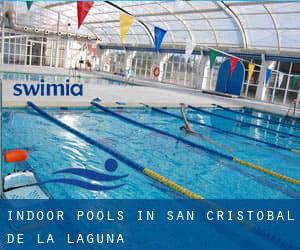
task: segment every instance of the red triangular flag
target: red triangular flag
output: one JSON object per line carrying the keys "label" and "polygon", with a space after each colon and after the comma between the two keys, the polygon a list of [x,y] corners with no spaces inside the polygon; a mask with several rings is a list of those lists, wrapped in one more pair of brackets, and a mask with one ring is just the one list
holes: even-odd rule
{"label": "red triangular flag", "polygon": [[231,57],[230,60],[230,75],[231,77],[233,73],[239,60],[239,59],[235,57]]}
{"label": "red triangular flag", "polygon": [[77,1],[77,9],[78,25],[78,29],[79,29],[85,18],[92,6],[94,2],[95,1]]}

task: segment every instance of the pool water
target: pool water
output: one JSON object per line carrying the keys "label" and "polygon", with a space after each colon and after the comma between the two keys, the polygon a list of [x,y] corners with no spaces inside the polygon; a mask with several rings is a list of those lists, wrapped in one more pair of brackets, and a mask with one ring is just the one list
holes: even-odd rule
{"label": "pool water", "polygon": [[47,83],[64,83],[68,79],[72,82],[78,82],[80,79],[80,83],[87,84],[97,84],[106,85],[111,84],[118,85],[125,84],[123,81],[110,79],[110,78],[103,77],[81,76],[80,78],[66,75],[65,76],[61,76],[42,74],[19,73],[4,72],[0,72],[0,79],[5,80],[26,81],[37,81],[39,82],[42,78]]}
{"label": "pool water", "polygon": [[[300,188],[257,171],[248,168],[200,149],[194,148],[170,138],[145,129],[133,126],[95,108],[74,110],[44,109],[50,114],[61,121],[78,130],[144,166],[153,170],[186,188],[207,198],[215,199],[220,198],[269,198],[300,198]],[[89,144],[40,116],[31,109],[3,109],[3,149],[18,148],[29,148],[28,162],[34,169],[41,181],[45,181],[55,177],[70,177],[66,174],[53,175],[53,172],[66,168],[79,167],[95,170],[107,174],[104,164],[106,160],[113,157],[94,146]],[[182,120],[162,114],[146,108],[113,109],[123,115],[226,154],[230,154],[246,161],[257,164],[271,170],[300,180],[300,155],[267,146],[267,145],[224,133],[198,125],[192,124],[194,130],[213,140],[215,144],[194,136],[186,134],[178,128],[183,125]],[[125,184],[122,188],[101,192],[96,192],[65,184],[49,183],[44,185],[54,198],[160,198],[164,199],[173,198],[182,198],[178,194],[162,186],[118,161],[118,169],[112,175],[128,175],[128,177],[114,182],[115,185]],[[300,139],[281,135],[209,115],[204,115],[194,110],[187,110],[188,117],[222,129],[250,136],[276,144],[295,149],[300,149]],[[287,132],[296,135],[300,135],[300,129],[266,123],[258,119],[246,117],[216,108],[207,110],[219,114]],[[10,172],[13,167],[4,162],[4,173]],[[170,113],[180,114],[179,109],[166,109]],[[101,185],[109,185],[104,181]],[[258,113],[263,117],[267,114]],[[240,110],[246,113],[250,110]],[[254,116],[259,114],[253,111]],[[274,120],[279,118],[274,116]]]}

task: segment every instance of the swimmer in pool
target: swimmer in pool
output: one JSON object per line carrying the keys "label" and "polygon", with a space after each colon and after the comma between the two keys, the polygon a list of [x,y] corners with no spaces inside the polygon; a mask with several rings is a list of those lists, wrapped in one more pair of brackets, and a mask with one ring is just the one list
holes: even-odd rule
{"label": "swimmer in pool", "polygon": [[185,107],[185,105],[184,103],[180,103],[180,108],[181,114],[183,118],[184,122],[185,125],[180,127],[180,129],[184,131],[188,134],[189,134],[200,137],[201,138],[210,143],[224,148],[226,151],[231,152],[232,150],[232,149],[211,139],[210,138],[199,133],[193,130],[190,124],[189,123],[184,111]]}

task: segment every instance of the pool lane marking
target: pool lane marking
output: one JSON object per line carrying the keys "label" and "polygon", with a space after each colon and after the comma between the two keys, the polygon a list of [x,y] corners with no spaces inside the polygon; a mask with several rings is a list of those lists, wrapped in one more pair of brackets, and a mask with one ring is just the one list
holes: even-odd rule
{"label": "pool lane marking", "polygon": [[300,129],[300,126],[290,124],[282,123],[270,120],[270,119],[265,118],[257,116],[250,114],[249,114],[234,110],[231,109],[220,105],[214,105],[217,107],[232,113],[238,114],[243,116],[247,116],[248,117],[257,119],[265,121],[270,122],[270,123],[275,125],[275,124],[288,128],[293,128]]}
{"label": "pool lane marking", "polygon": [[177,140],[185,144],[208,152],[211,154],[217,155],[224,158],[235,162],[240,164],[240,165],[248,167],[256,170],[266,174],[296,185],[300,185],[300,180],[295,179],[264,168],[260,166],[251,163],[243,160],[217,151],[196,143],[190,141],[183,138],[164,131],[148,125],[134,120],[132,119],[117,113],[97,103],[93,102],[90,103],[95,106],[97,108],[118,118],[124,121],[132,124],[136,126],[144,128],[158,133]]}
{"label": "pool lane marking", "polygon": [[[93,145],[97,147],[110,154],[132,168],[168,187],[184,195],[189,198],[199,200],[211,207],[217,210],[221,208],[216,204],[205,199],[201,196],[181,186],[174,182],[151,170],[142,166],[116,151],[89,137],[79,131],[60,121],[46,112],[42,110],[32,102],[28,102],[27,104],[43,117],[53,123],[80,138],[88,143]],[[244,228],[254,232],[254,233],[263,238],[276,245],[274,239],[282,244],[290,246],[291,245],[275,235],[271,235],[267,234],[255,225],[255,224],[247,222],[237,220],[238,224],[243,226]],[[233,215],[235,219],[235,215],[233,214]]]}
{"label": "pool lane marking", "polygon": [[[300,154],[300,151],[296,149],[293,149],[285,147],[268,142],[261,140],[248,136],[244,135],[229,131],[209,125],[194,120],[188,119],[189,122],[195,124],[200,125],[204,127],[207,127],[211,129],[236,136],[238,136],[247,139],[257,142],[263,143],[269,146],[280,149],[292,152],[298,154]],[[154,111],[177,118],[181,120],[182,120],[182,117],[178,115],[174,114],[158,108],[149,106],[150,105],[142,104],[145,105],[145,106],[150,108]]]}
{"label": "pool lane marking", "polygon": [[168,179],[151,170],[147,168],[144,168],[143,173],[155,180],[174,190],[185,195],[186,196],[192,199],[202,200],[205,199],[201,196],[187,189]]}
{"label": "pool lane marking", "polygon": [[190,105],[187,106],[192,109],[200,112],[203,113],[214,116],[229,120],[243,124],[246,124],[250,126],[266,130],[271,131],[275,133],[280,134],[285,136],[294,137],[300,139],[300,136],[285,132],[276,130],[274,129],[268,128],[264,126],[259,125],[247,122],[242,121],[232,118],[218,114],[216,114],[212,112],[201,109]]}
{"label": "pool lane marking", "polygon": [[118,118],[121,120],[139,127],[153,131],[176,140],[192,147],[207,151],[211,153],[212,154],[225,158],[232,161],[232,157],[223,153],[214,150],[204,146],[185,139],[181,137],[172,134],[156,128],[143,123],[139,122],[127,117],[117,113],[97,103],[93,102],[90,103],[97,108]]}
{"label": "pool lane marking", "polygon": [[244,161],[238,158],[233,157],[233,161],[245,166],[259,171],[275,177],[277,178],[285,181],[296,185],[300,185],[300,180],[295,179],[278,173],[264,168],[255,164],[253,164],[249,162]]}
{"label": "pool lane marking", "polygon": [[282,115],[270,112],[271,111],[260,110],[256,108],[250,107],[252,108],[246,107],[244,107],[244,109],[253,112],[262,112],[274,118],[274,119],[278,118],[279,119],[283,119],[280,121],[284,124],[285,124],[289,125],[288,121],[294,122],[298,124],[299,124],[300,120],[300,118],[295,116],[285,115],[284,116]]}
{"label": "pool lane marking", "polygon": [[[154,107],[152,107],[146,104],[142,103],[141,104],[148,108],[150,108],[154,111],[159,112],[163,114],[170,115],[172,117],[178,118],[178,119],[182,120],[182,117],[178,115],[171,113],[168,112],[164,110]],[[203,124],[197,121],[190,120],[188,119],[189,122],[206,126],[206,125],[207,124]],[[284,191],[283,193],[292,198],[299,198],[299,196],[294,196],[289,193],[287,193]],[[290,149],[286,148],[283,147],[284,150],[291,151]],[[274,189],[281,191],[282,193],[282,190],[277,187]],[[269,146],[275,146],[276,149],[277,145],[272,145],[272,144]],[[215,128],[207,125],[210,128],[214,129]],[[226,130],[219,129],[222,131],[227,132]],[[250,138],[250,139],[254,139],[254,141],[257,140],[251,137]],[[245,175],[245,171],[244,173],[240,172],[241,173],[244,175]],[[300,154],[300,151],[298,151],[298,154]],[[238,170],[241,171],[242,171],[242,169]],[[236,135],[240,136],[239,134]],[[246,176],[249,177],[249,176],[250,175]],[[243,137],[242,135],[241,137]],[[262,142],[264,142],[263,140]],[[296,149],[295,151],[297,151]],[[263,185],[265,185],[264,183]],[[273,186],[272,188],[274,188]],[[267,144],[268,146],[268,143]]]}
{"label": "pool lane marking", "polygon": [[144,167],[138,163],[130,159],[126,156],[111,148],[105,145],[100,142],[93,139],[79,131],[62,122],[41,109],[38,106],[31,102],[26,103],[39,114],[44,118],[50,121],[60,127],[66,130],[76,136],[80,138],[88,143],[93,145],[99,148],[109,154],[113,156],[120,161],[124,163],[135,170],[156,181],[166,186],[171,189],[180,193],[191,199],[205,199],[198,194],[187,189],[159,174],[149,169]]}
{"label": "pool lane marking", "polygon": [[291,149],[291,151],[297,154],[300,154],[300,150],[295,149]]}

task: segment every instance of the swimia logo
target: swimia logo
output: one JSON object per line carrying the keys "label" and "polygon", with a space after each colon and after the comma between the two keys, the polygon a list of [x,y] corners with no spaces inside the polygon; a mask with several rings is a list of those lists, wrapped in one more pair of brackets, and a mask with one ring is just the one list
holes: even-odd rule
{"label": "swimia logo", "polygon": [[21,95],[30,96],[83,96],[83,86],[84,85],[75,83],[76,84],[70,84],[69,80],[67,79],[65,83],[66,84],[45,83],[43,79],[37,85],[36,83],[30,84],[26,84],[16,83],[13,87],[14,92],[13,93],[14,96],[23,96]]}

